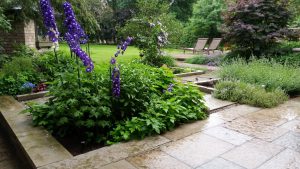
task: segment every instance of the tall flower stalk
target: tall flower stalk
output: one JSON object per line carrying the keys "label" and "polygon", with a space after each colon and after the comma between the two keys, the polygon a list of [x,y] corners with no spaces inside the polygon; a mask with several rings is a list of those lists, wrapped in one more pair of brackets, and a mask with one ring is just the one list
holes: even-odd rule
{"label": "tall flower stalk", "polygon": [[53,9],[51,6],[50,0],[40,0],[40,7],[43,18],[43,20],[45,27],[46,27],[48,36],[49,36],[49,40],[53,42],[55,46],[55,52],[58,47],[59,32],[56,23]]}
{"label": "tall flower stalk", "polygon": [[126,50],[128,46],[132,42],[133,38],[129,37],[124,41],[123,41],[117,46],[117,50],[113,57],[112,57],[110,62],[111,66],[111,71],[112,89],[112,95],[117,98],[120,97],[121,91],[120,87],[121,83],[120,74],[120,70],[118,66],[116,58],[121,54],[123,55]]}
{"label": "tall flower stalk", "polygon": [[80,44],[86,44],[88,40],[87,36],[84,31],[80,25],[77,21],[73,10],[71,5],[68,1],[63,4],[64,9],[65,19],[64,24],[68,31],[67,32],[64,37],[64,38],[67,42],[71,50],[76,56],[80,58],[86,68],[86,72],[90,72],[94,69],[94,65],[90,57],[87,53],[82,50]]}

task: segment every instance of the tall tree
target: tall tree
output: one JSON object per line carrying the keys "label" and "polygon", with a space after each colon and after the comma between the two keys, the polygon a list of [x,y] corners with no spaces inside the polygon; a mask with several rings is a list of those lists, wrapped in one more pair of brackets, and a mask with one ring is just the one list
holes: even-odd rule
{"label": "tall tree", "polygon": [[222,13],[226,10],[227,6],[224,0],[197,0],[196,4],[194,6],[193,12],[193,16],[191,17],[190,22],[186,28],[186,33],[187,31],[186,37],[185,35],[187,45],[193,45],[190,43],[194,43],[199,37],[208,37],[206,38],[220,37],[221,35],[221,26],[223,23]]}
{"label": "tall tree", "polygon": [[171,0],[170,5],[171,5],[170,10],[174,13],[175,13],[177,19],[183,22],[187,22],[192,15],[193,11],[193,6],[196,1],[197,0]]}

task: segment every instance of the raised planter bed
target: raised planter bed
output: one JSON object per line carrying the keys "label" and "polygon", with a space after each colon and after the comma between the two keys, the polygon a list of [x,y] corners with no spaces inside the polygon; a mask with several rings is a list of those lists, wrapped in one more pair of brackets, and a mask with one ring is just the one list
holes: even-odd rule
{"label": "raised planter bed", "polygon": [[45,95],[50,91],[41,91],[43,92],[32,93],[20,95],[17,95],[16,97],[18,101],[26,101],[40,98],[45,97]]}
{"label": "raised planter bed", "polygon": [[[73,156],[50,134],[42,128],[32,126],[32,120],[30,115],[26,114],[20,114],[25,108],[25,106],[17,101],[13,97],[7,96],[0,96],[0,123],[8,133],[12,142],[18,150],[18,155],[28,164],[29,168],[37,169],[68,168],[101,168],[109,164],[124,160],[129,157],[137,155],[154,149],[172,141],[166,137],[160,136],[148,137],[142,140],[134,140],[124,143],[120,143],[100,148],[77,156]],[[232,105],[235,103],[220,101],[222,100],[215,99],[210,95],[205,95],[204,97],[210,111],[213,111],[226,106]],[[28,168],[25,165],[24,168]]]}

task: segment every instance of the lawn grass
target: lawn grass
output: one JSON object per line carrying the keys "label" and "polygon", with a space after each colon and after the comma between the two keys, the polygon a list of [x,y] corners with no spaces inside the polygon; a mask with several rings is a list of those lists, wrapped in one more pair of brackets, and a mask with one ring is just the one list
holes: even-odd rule
{"label": "lawn grass", "polygon": [[[92,60],[93,60],[95,64],[99,65],[108,64],[112,56],[114,56],[114,55],[116,51],[117,50],[116,45],[104,45],[94,44],[90,44],[90,49]],[[126,51],[124,55],[120,55],[118,58],[118,62],[120,63],[124,63],[132,61],[134,59],[140,58],[139,55],[139,49],[133,46],[129,46]],[[71,51],[69,49],[69,48],[67,44],[62,43],[61,45],[60,43],[60,51],[67,52]],[[169,54],[176,53],[180,53],[181,51],[182,50],[174,49],[165,49],[165,53],[166,52]],[[82,45],[82,49],[86,50],[86,45]]]}
{"label": "lawn grass", "polygon": [[[108,64],[112,56],[114,56],[115,53],[117,49],[115,45],[106,45],[90,44],[90,47],[91,57],[95,64],[99,65]],[[135,47],[131,46],[130,45],[124,54],[125,55],[120,55],[118,58],[118,62],[120,63],[129,62],[136,58],[139,58],[139,50]],[[60,51],[67,52],[71,51],[70,50],[67,44],[60,44]],[[86,50],[86,45],[82,45],[82,49]]]}

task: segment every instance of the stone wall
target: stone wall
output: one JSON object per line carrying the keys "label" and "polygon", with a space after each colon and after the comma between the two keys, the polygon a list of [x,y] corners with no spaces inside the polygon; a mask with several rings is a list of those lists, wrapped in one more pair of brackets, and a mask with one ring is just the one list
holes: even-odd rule
{"label": "stone wall", "polygon": [[14,46],[17,45],[21,44],[26,45],[30,47],[35,48],[36,46],[35,24],[32,20],[28,22],[16,22],[12,24],[12,30],[9,32],[8,33],[0,30],[0,43],[3,48],[5,53],[9,53],[12,52]]}

